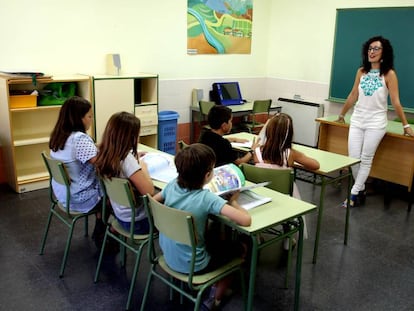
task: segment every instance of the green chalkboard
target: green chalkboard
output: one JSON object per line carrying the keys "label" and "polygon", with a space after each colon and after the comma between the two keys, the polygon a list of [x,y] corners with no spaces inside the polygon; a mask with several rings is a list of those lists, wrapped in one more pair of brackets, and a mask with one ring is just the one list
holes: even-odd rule
{"label": "green chalkboard", "polygon": [[357,69],[361,66],[361,51],[363,43],[370,38],[374,36],[380,35],[390,40],[394,50],[394,66],[398,77],[399,83],[400,99],[405,111],[414,112],[414,83],[412,79],[414,72],[414,7],[397,7],[393,8],[337,9],[335,36],[331,72],[329,100],[336,102],[344,102],[350,91],[353,85]]}

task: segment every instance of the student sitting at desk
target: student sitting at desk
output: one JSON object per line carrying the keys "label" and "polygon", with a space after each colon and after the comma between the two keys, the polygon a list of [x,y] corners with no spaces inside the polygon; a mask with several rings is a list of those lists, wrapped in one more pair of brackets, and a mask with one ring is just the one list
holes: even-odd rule
{"label": "student sitting at desk", "polygon": [[[237,256],[247,255],[245,249],[241,243],[233,240],[223,240],[212,238],[217,235],[213,232],[210,240],[206,235],[206,227],[209,214],[223,215],[243,226],[249,226],[251,222],[251,215],[237,203],[238,192],[234,193],[228,201],[202,187],[214,177],[213,170],[216,158],[212,149],[205,145],[196,143],[185,148],[175,156],[175,163],[178,173],[178,177],[172,181],[160,192],[155,195],[154,199],[174,208],[192,213],[195,220],[197,231],[197,236],[199,243],[197,247],[197,255],[195,271],[205,273],[224,264]],[[189,264],[191,256],[191,248],[171,240],[160,234],[159,243],[169,267],[181,273],[189,273]],[[225,278],[217,283],[210,293],[210,297],[204,303],[208,310],[218,306],[230,282],[230,278]]]}
{"label": "student sitting at desk", "polygon": [[[238,153],[231,147],[231,142],[244,142],[245,140],[234,138],[225,139],[223,136],[231,132],[232,126],[232,110],[226,106],[220,105],[215,105],[210,110],[208,114],[208,122],[211,128],[211,131],[204,131],[201,135],[199,141],[201,143],[207,145],[212,148],[216,156],[216,166],[232,163],[238,165],[242,163],[246,163],[253,159],[253,151],[247,153],[241,157],[238,157]],[[259,141],[255,141],[252,146],[252,150],[259,146]]]}
{"label": "student sitting at desk", "polygon": [[[319,169],[320,165],[318,161],[305,155],[305,154],[292,148],[293,133],[293,123],[291,117],[284,113],[278,113],[269,120],[258,136],[262,136],[265,143],[261,146],[255,149],[256,166],[268,168],[277,169],[292,167],[295,162],[310,170],[315,170]],[[295,185],[294,183],[292,196],[296,198],[301,199],[296,183]],[[307,234],[306,223],[305,218],[303,218],[305,226],[304,234],[306,238]],[[285,239],[284,248],[288,250],[288,240]]]}
{"label": "student sitting at desk", "polygon": [[[101,218],[102,196],[99,181],[96,176],[94,166],[98,152],[94,142],[87,133],[92,123],[93,118],[92,113],[92,107],[89,101],[76,95],[66,100],[60,110],[58,118],[50,137],[49,145],[51,157],[64,163],[70,177],[70,190],[71,194],[69,207],[71,212],[77,212],[86,213],[94,209],[98,211],[96,214],[96,223],[92,236],[97,247],[100,248],[102,243],[105,227]],[[66,207],[66,187],[52,180],[52,185],[54,194],[59,201]]]}
{"label": "student sitting at desk", "polygon": [[315,170],[319,169],[320,165],[318,161],[305,155],[305,154],[292,148],[293,134],[293,122],[291,117],[284,113],[278,113],[266,122],[258,137],[262,137],[263,145],[255,148],[256,164],[257,166],[274,168],[280,168],[293,167],[293,163],[295,162],[310,170]]}
{"label": "student sitting at desk", "polygon": [[[140,129],[140,120],[133,114],[126,112],[120,112],[111,116],[107,124],[102,137],[102,141],[99,147],[99,152],[95,164],[98,175],[104,178],[120,177],[121,178],[128,178],[131,183],[137,191],[137,195],[154,194],[154,186],[148,172],[147,167],[144,161],[137,161],[138,153],[137,148]],[[136,234],[145,234],[149,232],[149,224],[145,212],[142,200],[137,196],[137,207],[134,232]],[[125,230],[129,231],[131,223],[131,209],[112,202],[111,203],[115,216],[120,224]]]}

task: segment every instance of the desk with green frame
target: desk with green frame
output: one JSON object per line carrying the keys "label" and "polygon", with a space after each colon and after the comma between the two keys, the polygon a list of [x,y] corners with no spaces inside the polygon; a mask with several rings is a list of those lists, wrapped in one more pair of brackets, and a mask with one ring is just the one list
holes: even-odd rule
{"label": "desk with green frame", "polygon": [[[344,243],[346,246],[348,238],[349,216],[349,200],[352,183],[352,173],[350,167],[360,162],[360,160],[346,156],[313,148],[296,144],[293,145],[295,149],[302,152],[306,155],[319,161],[320,165],[319,170],[313,171],[307,170],[300,165],[294,165],[295,175],[295,179],[311,183],[320,186],[321,188],[318,210],[318,215],[313,258],[313,263],[316,263],[318,251],[318,247],[321,227],[324,205],[324,198],[326,186],[330,184],[335,184],[344,179],[348,178],[348,192],[347,190],[348,202],[346,212]],[[244,132],[235,134],[228,135],[228,137],[234,137],[252,140],[256,135]],[[245,150],[247,149],[240,148],[240,150]]]}
{"label": "desk with green frame", "polygon": [[259,250],[285,238],[286,234],[282,233],[273,236],[262,243],[258,242],[260,234],[273,227],[288,222],[297,228],[290,230],[290,233],[296,229],[299,233],[297,248],[296,273],[295,278],[295,287],[294,310],[299,310],[299,303],[301,280],[302,254],[303,250],[303,230],[304,226],[302,216],[312,211],[316,210],[316,206],[264,187],[260,187],[253,190],[261,196],[270,197],[273,201],[249,210],[252,220],[251,226],[247,227],[240,226],[223,216],[216,216],[220,221],[242,233],[246,234],[251,237],[252,243],[252,248],[248,290],[247,310],[253,310],[253,303],[258,256]]}
{"label": "desk with green frame", "polygon": [[[247,227],[240,226],[223,216],[215,216],[214,218],[242,233],[247,234],[252,239],[252,248],[249,278],[247,305],[247,311],[253,310],[253,303],[258,256],[259,250],[285,238],[286,234],[275,235],[271,238],[267,239],[264,243],[258,244],[258,236],[268,229],[288,221],[295,227],[290,231],[295,230],[299,233],[297,248],[297,253],[295,283],[295,288],[294,309],[299,311],[299,303],[301,280],[302,254],[303,248],[303,221],[301,216],[316,210],[316,206],[312,204],[291,197],[264,187],[259,187],[252,190],[262,196],[269,197],[273,200],[248,211],[252,218],[252,224]],[[139,151],[156,152],[161,152],[150,147],[139,144]],[[154,181],[155,186],[161,189],[165,186],[165,183]]]}

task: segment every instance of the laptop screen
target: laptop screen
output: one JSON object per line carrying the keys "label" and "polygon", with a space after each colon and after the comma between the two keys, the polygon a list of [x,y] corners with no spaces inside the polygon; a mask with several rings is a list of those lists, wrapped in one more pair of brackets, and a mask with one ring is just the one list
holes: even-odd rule
{"label": "laptop screen", "polygon": [[239,84],[238,82],[220,82],[218,83],[214,83],[213,86],[213,90],[215,91],[220,104],[225,105],[234,105],[243,104],[243,100],[241,94]]}

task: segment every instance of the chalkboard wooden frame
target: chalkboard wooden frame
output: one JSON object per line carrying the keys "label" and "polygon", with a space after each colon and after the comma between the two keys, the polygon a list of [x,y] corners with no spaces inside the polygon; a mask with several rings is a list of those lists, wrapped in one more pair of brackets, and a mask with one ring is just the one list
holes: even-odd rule
{"label": "chalkboard wooden frame", "polygon": [[394,67],[397,73],[399,84],[400,99],[405,111],[410,112],[414,112],[414,87],[412,77],[414,74],[414,41],[412,38],[414,30],[414,7],[392,7],[388,8],[369,8],[337,9],[334,47],[333,52],[329,96],[330,101],[343,103],[351,90],[354,82],[357,70],[361,65],[361,51],[363,43],[373,36],[380,35],[390,40],[394,50]]}

